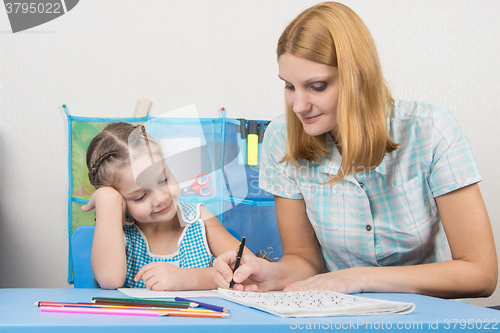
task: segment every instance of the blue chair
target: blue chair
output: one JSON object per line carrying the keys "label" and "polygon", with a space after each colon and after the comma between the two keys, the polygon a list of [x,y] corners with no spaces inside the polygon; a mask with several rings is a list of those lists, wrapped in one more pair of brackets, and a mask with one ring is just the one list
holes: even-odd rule
{"label": "blue chair", "polygon": [[241,237],[240,236],[236,231],[232,229],[226,228],[227,231],[235,238],[239,241],[241,241]]}
{"label": "blue chair", "polygon": [[[94,288],[98,287],[93,274],[91,263],[91,251],[95,226],[81,226],[73,232],[71,240],[71,251],[73,267],[74,288]],[[239,240],[241,239],[237,232],[231,229],[227,229],[229,233]]]}
{"label": "blue chair", "polygon": [[96,288],[97,284],[94,278],[91,263],[91,251],[94,232],[94,226],[81,226],[74,231],[71,238],[71,252],[73,267],[74,288]]}

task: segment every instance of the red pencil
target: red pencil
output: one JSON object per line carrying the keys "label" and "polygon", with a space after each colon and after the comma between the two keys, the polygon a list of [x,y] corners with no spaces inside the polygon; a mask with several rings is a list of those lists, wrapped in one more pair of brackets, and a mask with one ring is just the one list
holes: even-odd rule
{"label": "red pencil", "polygon": [[50,302],[40,301],[33,303],[33,304],[40,307],[41,306],[46,306],[61,307],[65,305],[87,305],[91,306],[92,305],[96,305],[93,303],[78,303],[60,302]]}

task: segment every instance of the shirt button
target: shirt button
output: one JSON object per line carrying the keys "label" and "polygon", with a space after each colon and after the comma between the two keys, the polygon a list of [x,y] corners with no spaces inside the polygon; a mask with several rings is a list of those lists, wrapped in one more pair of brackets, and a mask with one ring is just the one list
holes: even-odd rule
{"label": "shirt button", "polygon": [[359,182],[360,187],[363,188],[365,184],[363,182]]}
{"label": "shirt button", "polygon": [[372,230],[372,226],[370,225],[366,225],[366,229],[367,231],[371,231]]}

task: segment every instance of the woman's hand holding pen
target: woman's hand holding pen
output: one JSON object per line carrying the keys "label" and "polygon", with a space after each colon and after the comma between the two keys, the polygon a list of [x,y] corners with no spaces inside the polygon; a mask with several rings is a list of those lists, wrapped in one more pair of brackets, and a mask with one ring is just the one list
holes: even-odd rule
{"label": "woman's hand holding pen", "polygon": [[[232,268],[236,261],[236,251],[229,250],[218,257],[213,264],[217,271],[215,281],[219,287],[227,289],[231,280],[235,280],[234,290],[252,292],[264,292],[281,288],[275,288],[278,284],[277,276],[278,276],[279,263],[272,263],[260,258],[247,254],[243,254],[239,268],[233,273]],[[359,293],[364,291],[362,284],[366,275],[367,268],[352,268],[349,269],[316,275],[307,279],[290,284],[284,286],[283,291],[287,292],[313,290],[326,290],[339,292],[348,294],[355,293]]]}
{"label": "woman's hand holding pen", "polygon": [[253,255],[244,253],[241,258],[240,264],[239,268],[235,271],[233,277],[233,271],[237,258],[237,253],[233,250],[229,250],[217,257],[214,261],[213,265],[216,269],[215,281],[218,286],[226,289],[228,288],[232,279],[235,283],[233,289],[238,291],[265,292],[271,289],[274,283],[271,277],[275,276],[274,272],[276,264],[271,263],[268,261],[257,257]]}

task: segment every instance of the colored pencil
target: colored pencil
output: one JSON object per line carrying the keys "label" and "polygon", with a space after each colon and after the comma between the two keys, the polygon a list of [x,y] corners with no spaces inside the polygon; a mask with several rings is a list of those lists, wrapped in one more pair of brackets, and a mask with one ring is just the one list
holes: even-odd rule
{"label": "colored pencil", "polygon": [[40,311],[43,312],[71,313],[88,314],[96,314],[119,315],[146,316],[166,316],[169,314],[165,311],[155,310],[143,310],[127,309],[105,308],[81,307],[67,307],[45,306],[40,306]]}
{"label": "colored pencil", "polygon": [[91,306],[96,307],[98,306],[103,307],[126,308],[139,309],[150,309],[159,310],[170,309],[174,310],[179,309],[193,309],[191,308],[179,308],[159,306],[160,307],[152,306],[144,306],[136,305],[133,303],[128,303],[125,305],[110,305],[91,303],[86,303],[80,302],[76,303],[64,302],[49,302],[42,301],[33,303],[33,304],[37,306],[52,306],[56,307],[71,306],[76,306],[87,307]]}
{"label": "colored pencil", "polygon": [[194,302],[198,304],[201,307],[212,310],[220,312],[229,312],[229,310],[227,308],[220,306],[210,304],[197,301],[195,301],[179,297],[175,297],[176,302],[177,301],[190,302]]}
{"label": "colored pencil", "polygon": [[74,304],[83,305],[92,305],[95,303],[79,303],[61,302],[52,302],[40,301],[38,302],[34,302],[33,304],[37,306],[52,306],[61,307],[65,305],[70,305]]}
{"label": "colored pencil", "polygon": [[191,308],[178,308],[166,307],[144,306],[139,306],[131,304],[129,305],[113,305],[90,303],[80,303],[58,302],[47,302],[42,301],[33,303],[34,305],[39,306],[68,307],[95,307],[127,309],[135,309],[158,310],[166,310],[179,311],[202,312],[214,312],[211,310],[205,309]]}
{"label": "colored pencil", "polygon": [[180,310],[160,310],[113,308],[87,306],[65,306],[61,307],[53,306],[42,306],[40,306],[40,312],[72,313],[83,314],[96,314],[119,315],[146,316],[167,316],[189,317],[212,318],[223,318],[230,317],[230,314],[226,313],[209,311],[193,311],[178,309]]}
{"label": "colored pencil", "polygon": [[174,308],[185,309],[192,308],[192,307],[185,305],[162,304],[152,303],[124,302],[118,301],[93,300],[92,303],[98,305],[104,305],[125,306],[134,306],[147,307],[168,308]]}
{"label": "colored pencil", "polygon": [[162,313],[166,313],[170,316],[188,317],[192,317],[213,318],[223,318],[230,317],[231,315],[227,313],[219,312],[207,312],[185,311],[174,311],[170,310],[166,311],[161,310],[160,312]]}
{"label": "colored pencil", "polygon": [[93,297],[91,301],[100,302],[118,302],[135,303],[139,303],[157,305],[174,305],[175,307],[179,306],[190,307],[197,307],[199,304],[192,302],[179,302],[175,301],[157,300],[146,299],[136,298],[121,298],[101,297]]}
{"label": "colored pencil", "polygon": [[154,307],[131,306],[120,306],[100,304],[94,304],[96,303],[88,304],[84,304],[77,303],[73,304],[65,304],[61,306],[66,307],[83,307],[106,308],[129,309],[145,310],[149,310],[170,311],[177,311],[200,312],[206,312],[213,313],[214,311],[206,309],[182,308],[176,308]]}

